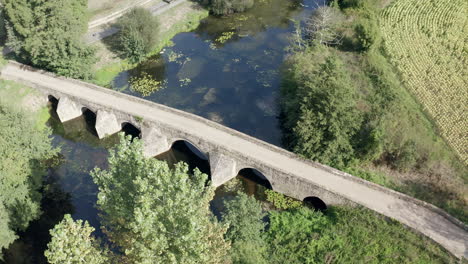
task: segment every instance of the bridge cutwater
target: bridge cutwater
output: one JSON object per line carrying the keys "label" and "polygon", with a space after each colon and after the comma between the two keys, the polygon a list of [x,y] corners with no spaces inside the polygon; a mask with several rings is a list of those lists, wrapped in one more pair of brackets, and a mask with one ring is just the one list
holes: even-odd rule
{"label": "bridge cutwater", "polygon": [[271,185],[273,190],[300,200],[310,200],[323,202],[327,205],[344,204],[361,205],[400,222],[432,239],[459,258],[468,258],[468,230],[466,225],[435,206],[400,193],[369,182],[321,164],[303,159],[290,152],[198,116],[98,86],[76,80],[61,77],[14,62],[9,62],[1,71],[2,78],[16,81],[27,85],[41,92],[45,104],[51,98],[58,100],[57,113],[61,121],[65,122],[81,115],[85,109],[96,113],[96,131],[100,138],[119,132],[125,124],[131,124],[140,130],[146,156],[154,156],[169,150],[174,142],[181,140],[191,143],[207,156],[210,164],[212,184],[218,186],[235,177],[241,169],[250,168],[259,171]]}

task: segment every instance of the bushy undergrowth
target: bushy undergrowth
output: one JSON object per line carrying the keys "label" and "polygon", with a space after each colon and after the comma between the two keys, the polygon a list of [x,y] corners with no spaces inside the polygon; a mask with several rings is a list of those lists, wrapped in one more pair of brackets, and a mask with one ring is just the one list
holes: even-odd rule
{"label": "bushy undergrowth", "polygon": [[268,226],[264,222],[265,216],[260,205],[254,198],[244,194],[227,202],[228,209],[223,217],[225,223],[229,223],[228,237],[233,243],[231,254],[233,263],[289,263],[293,264],[316,263],[454,263],[455,259],[430,240],[408,230],[399,223],[384,218],[364,208],[338,207],[332,207],[324,213],[312,210],[301,205],[293,209],[268,212]]}

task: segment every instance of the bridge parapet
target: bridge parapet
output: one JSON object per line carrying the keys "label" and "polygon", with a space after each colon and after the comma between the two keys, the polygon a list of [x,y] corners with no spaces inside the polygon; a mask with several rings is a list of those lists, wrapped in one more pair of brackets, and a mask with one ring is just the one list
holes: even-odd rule
{"label": "bridge parapet", "polygon": [[[379,213],[399,221],[436,241],[456,256],[468,258],[467,242],[468,237],[466,225],[435,206],[389,189],[315,162],[305,160],[292,153],[195,115],[191,114],[80,81],[58,77],[11,61],[1,72],[3,78],[18,81],[37,89],[47,95],[52,95],[58,99],[66,97],[78,106],[84,106],[96,112],[102,110],[113,114],[119,124],[126,122],[132,123],[141,130],[146,152],[150,155],[157,154],[170,148],[173,142],[181,139],[191,143],[208,156],[213,163],[214,184],[221,184],[230,178],[232,164],[235,163],[235,173],[244,168],[252,168],[261,172],[268,180],[274,190],[299,199],[319,197],[327,204],[341,204],[345,203],[362,205]],[[157,138],[152,143],[153,135]]]}

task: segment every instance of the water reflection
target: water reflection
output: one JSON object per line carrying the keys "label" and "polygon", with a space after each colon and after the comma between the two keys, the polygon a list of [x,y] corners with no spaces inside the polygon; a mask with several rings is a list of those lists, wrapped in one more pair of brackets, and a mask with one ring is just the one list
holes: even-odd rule
{"label": "water reflection", "polygon": [[144,71],[165,84],[163,89],[145,98],[149,100],[167,105],[202,116],[276,145],[281,145],[281,132],[279,127],[277,101],[281,79],[278,72],[286,54],[285,49],[289,43],[288,36],[295,29],[294,21],[308,14],[318,1],[307,0],[305,1],[269,0],[267,1],[258,1],[252,9],[245,13],[224,17],[209,17],[202,22],[198,29],[193,32],[179,34],[172,39],[174,45],[165,49],[162,55],[154,56],[133,69],[122,73],[114,80],[114,88],[136,96],[141,96],[128,88],[128,80],[133,76],[140,76]]}

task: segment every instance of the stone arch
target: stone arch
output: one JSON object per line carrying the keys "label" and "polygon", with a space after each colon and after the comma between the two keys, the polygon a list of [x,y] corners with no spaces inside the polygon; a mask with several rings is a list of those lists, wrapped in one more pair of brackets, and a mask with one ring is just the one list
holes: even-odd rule
{"label": "stone arch", "polygon": [[265,187],[269,189],[273,189],[272,186],[271,181],[266,177],[264,173],[256,169],[247,167],[248,168],[243,168],[238,171],[238,176],[241,176],[256,183]]}
{"label": "stone arch", "polygon": [[97,132],[95,127],[96,125],[96,119],[97,117],[95,111],[94,111],[89,108],[85,106],[84,106],[80,108],[82,109],[81,110],[83,118],[86,124],[86,129],[94,135],[97,136]]}
{"label": "stone arch", "polygon": [[123,122],[122,124],[121,122],[122,132],[123,132],[127,135],[131,135],[133,139],[134,138],[142,138],[142,133],[140,128],[129,122]]}
{"label": "stone arch", "polygon": [[313,196],[311,196],[304,198],[303,201],[306,205],[318,211],[322,211],[323,212],[327,210],[327,206],[324,201],[317,197]]}
{"label": "stone arch", "polygon": [[59,99],[52,95],[48,95],[47,97],[48,101],[54,110],[56,110],[59,100]]}
{"label": "stone arch", "polygon": [[169,153],[165,153],[170,155],[170,157],[163,158],[165,159],[169,158],[173,162],[178,161],[182,161],[186,162],[189,166],[190,171],[193,171],[193,169],[198,168],[202,172],[207,174],[211,181],[210,163],[207,154],[198,147],[188,140],[182,139],[177,139],[172,142]]}
{"label": "stone arch", "polygon": [[51,115],[52,116],[57,119],[59,119],[57,111],[58,107],[59,99],[56,97],[52,95],[48,95],[47,98],[47,102],[49,107],[49,111]]}

